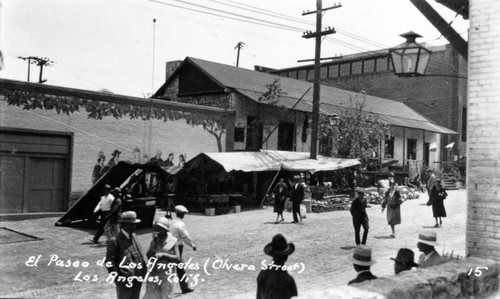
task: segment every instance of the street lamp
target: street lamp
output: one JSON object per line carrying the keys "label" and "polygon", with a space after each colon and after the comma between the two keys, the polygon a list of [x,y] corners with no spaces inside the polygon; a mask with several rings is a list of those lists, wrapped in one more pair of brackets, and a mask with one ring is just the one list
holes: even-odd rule
{"label": "street lamp", "polygon": [[401,77],[406,77],[423,76],[426,69],[432,52],[424,47],[415,42],[415,39],[422,36],[412,31],[399,35],[406,38],[406,42],[388,50],[391,57],[394,73]]}

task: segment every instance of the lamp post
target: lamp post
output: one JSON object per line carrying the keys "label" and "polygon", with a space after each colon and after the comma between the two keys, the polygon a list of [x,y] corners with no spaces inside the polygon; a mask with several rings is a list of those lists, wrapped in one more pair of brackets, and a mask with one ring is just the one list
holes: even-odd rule
{"label": "lamp post", "polygon": [[420,35],[412,31],[399,35],[407,39],[405,42],[393,48],[389,49],[389,52],[395,74],[401,77],[406,77],[423,76],[424,74],[430,59],[431,51],[420,45],[415,41]]}

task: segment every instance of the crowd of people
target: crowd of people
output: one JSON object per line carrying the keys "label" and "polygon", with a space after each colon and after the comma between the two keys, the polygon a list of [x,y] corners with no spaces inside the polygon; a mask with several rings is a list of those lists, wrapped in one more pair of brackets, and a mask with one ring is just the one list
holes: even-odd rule
{"label": "crowd of people", "polygon": [[[168,167],[177,166],[182,167],[186,162],[187,158],[186,154],[180,154],[178,157],[178,162],[175,162],[175,157],[174,153],[170,153],[165,161],[162,157],[162,152],[158,149],[155,156],[150,159],[147,154],[141,154],[140,148],[135,147],[132,152],[132,158],[130,161],[133,163],[155,163],[163,167]],[[91,181],[93,185],[106,173],[112,168],[117,165],[120,160],[121,151],[115,149],[111,154],[110,160],[106,164],[106,157],[103,151],[99,151],[97,155],[97,161],[93,168]]]}
{"label": "crowd of people", "polygon": [[[193,291],[183,279],[187,276],[184,268],[178,265],[183,261],[184,246],[190,246],[194,252],[197,248],[190,236],[183,221],[184,217],[189,211],[182,205],[175,206],[175,218],[168,214],[154,225],[152,239],[145,255],[134,233],[137,224],[141,221],[133,211],[121,212],[123,195],[119,188],[111,189],[109,185],[104,185],[101,199],[95,208],[93,219],[101,218],[98,229],[91,241],[96,244],[104,233],[107,239],[106,267],[110,273],[115,273],[119,277],[143,276],[148,275],[159,278],[163,283],[152,281],[145,282],[146,288],[144,299],[161,298],[173,298],[174,283],[172,279],[168,279],[167,275],[176,275],[183,294]],[[272,257],[271,265],[260,271],[257,277],[257,298],[290,298],[297,295],[297,286],[294,279],[284,268],[287,258],[295,251],[295,247],[283,234],[276,234],[270,243],[264,247],[264,253]],[[350,281],[349,285],[378,278],[371,271],[371,266],[377,262],[372,257],[372,249],[366,245],[369,229],[369,219],[366,211],[367,203],[364,190],[356,187],[356,195],[350,207],[354,229],[356,246],[349,260],[357,274],[356,278]],[[394,262],[394,273],[398,275],[405,271],[410,271],[414,268],[425,268],[441,264],[447,261],[434,249],[437,244],[437,233],[432,231],[423,231],[418,234],[417,247],[421,253],[417,264],[414,252],[407,248],[400,248],[395,257],[391,258]],[[273,211],[277,213],[276,224],[284,221],[283,212],[285,198],[290,197],[292,202],[293,223],[301,222],[305,215],[301,214],[299,207],[304,199],[305,190],[304,177],[297,175],[287,184],[284,179],[280,179],[274,190],[275,205]],[[390,187],[385,191],[381,205],[383,213],[387,208],[387,221],[391,228],[390,238],[396,238],[395,226],[401,223],[401,215],[400,208],[404,201],[392,174],[388,179]],[[429,193],[428,205],[432,205],[437,228],[442,225],[442,217],[447,217],[443,202],[447,195],[441,181],[430,174],[428,183]],[[142,282],[136,279],[131,283],[124,279],[115,281],[117,298],[139,298]],[[148,267],[148,261],[152,258],[162,264],[175,266],[163,268]],[[160,152],[155,158],[162,163]],[[114,155],[119,157],[118,150]],[[361,238],[361,228],[363,228],[363,233]]]}

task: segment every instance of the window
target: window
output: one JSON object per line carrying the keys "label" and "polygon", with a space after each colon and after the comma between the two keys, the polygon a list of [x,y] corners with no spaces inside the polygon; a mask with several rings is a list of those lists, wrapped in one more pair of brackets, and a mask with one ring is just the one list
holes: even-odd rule
{"label": "window", "polygon": [[410,160],[416,160],[417,152],[417,140],[408,138],[407,141],[407,159]]}
{"label": "window", "polygon": [[461,135],[461,141],[463,142],[467,142],[467,109],[466,107],[462,107],[462,118]]}
{"label": "window", "polygon": [[351,74],[351,63],[345,63],[341,64],[340,76],[347,76]]}
{"label": "window", "polygon": [[294,123],[279,122],[278,133],[278,150],[280,150],[293,151],[294,137],[295,128]]}
{"label": "window", "polygon": [[235,127],[234,134],[234,141],[237,142],[244,142],[245,132],[245,128],[239,127]]}
{"label": "window", "polygon": [[362,72],[362,61],[356,61],[358,62],[353,62],[352,65],[352,73],[353,75],[357,74],[361,74]]}
{"label": "window", "polygon": [[339,66],[340,65],[337,64],[329,66],[329,71],[328,76],[331,77],[337,77],[339,76],[338,72],[339,70]]}
{"label": "window", "polygon": [[322,67],[321,68],[321,76],[322,80],[323,78],[327,78],[328,76],[328,67],[324,66]]}
{"label": "window", "polygon": [[314,70],[315,69],[310,69],[306,71],[308,72],[307,75],[307,80],[314,80],[314,75],[315,77]]}
{"label": "window", "polygon": [[305,69],[301,70],[299,70],[298,73],[298,78],[296,79],[301,80],[307,80],[307,70]]}
{"label": "window", "polygon": [[385,144],[384,148],[385,148],[384,154],[384,158],[394,158],[394,136],[386,136],[385,140]]}
{"label": "window", "polygon": [[373,73],[374,71],[374,60],[365,60],[364,63],[363,69],[363,73]]}
{"label": "window", "polygon": [[387,57],[383,57],[381,58],[377,58],[376,61],[376,71],[378,72],[382,71],[386,71],[388,68],[387,63],[388,65],[388,59]]}

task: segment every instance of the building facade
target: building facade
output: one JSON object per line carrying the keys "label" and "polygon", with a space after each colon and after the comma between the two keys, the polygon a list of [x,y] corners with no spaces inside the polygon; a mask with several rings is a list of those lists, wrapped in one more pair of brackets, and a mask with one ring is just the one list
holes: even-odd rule
{"label": "building facade", "polygon": [[[194,113],[208,118],[218,115],[229,120],[233,129],[234,113],[219,109],[174,103],[158,102],[144,99],[30,83],[7,80],[0,80],[0,210],[4,213],[50,212],[65,211],[68,207],[68,198],[85,192],[92,186],[92,173],[99,152],[104,152],[107,164],[114,150],[121,151],[120,160],[139,162],[147,161],[144,156],[153,157],[159,149],[164,160],[170,152],[175,154],[174,163],[178,163],[179,154],[185,154],[189,159],[204,151],[218,151],[216,138],[201,126],[186,123],[184,118],[160,119],[149,119],[139,115],[131,120],[130,113],[119,116],[103,115],[101,119],[91,116],[91,111],[97,112],[85,106],[67,114],[63,112],[64,105],[60,105],[60,110],[56,109],[57,102],[88,103],[109,112],[110,107],[121,106],[138,113],[144,110]],[[44,105],[37,108],[32,106],[35,98],[43,100]],[[133,152],[137,147],[142,155],[134,157]],[[22,105],[9,105],[9,101],[22,102]],[[225,134],[221,140],[225,146]],[[53,100],[51,107],[49,100]]]}
{"label": "building facade", "polygon": [[[182,62],[167,63],[167,82],[152,96],[163,100],[213,106],[235,111],[234,150],[252,150],[263,149],[305,151],[310,151],[310,125],[312,106],[312,84],[304,80],[291,79],[256,71],[247,70],[189,57]],[[374,156],[383,163],[392,161],[401,166],[408,166],[415,170],[423,164],[435,165],[440,163],[442,147],[441,134],[455,134],[455,132],[434,123],[409,107],[404,103],[345,90],[324,85],[321,88],[321,113],[327,115],[337,114],[344,109],[350,109],[350,104],[364,98],[366,105],[366,112],[371,113],[390,126],[391,135],[380,141],[380,146],[374,150]],[[269,90],[274,90],[276,96],[271,106],[264,95],[270,95]],[[263,121],[255,122],[263,119],[272,120],[269,122]],[[178,68],[172,68],[173,63]]]}
{"label": "building facade", "polygon": [[[383,50],[344,56],[344,58],[321,64],[321,84],[332,86],[356,92],[363,90],[368,94],[393,100],[404,103],[433,122],[454,131],[459,134],[444,134],[440,137],[441,155],[438,165],[430,165],[436,168],[446,168],[459,158],[466,155],[467,139],[467,61],[449,45],[428,48],[433,52],[424,77],[400,78],[394,74],[390,57],[387,50]],[[274,70],[257,66],[256,70],[261,70],[269,73],[301,80],[310,81],[314,80],[314,65],[309,65]],[[436,145],[429,143],[431,152]]]}

